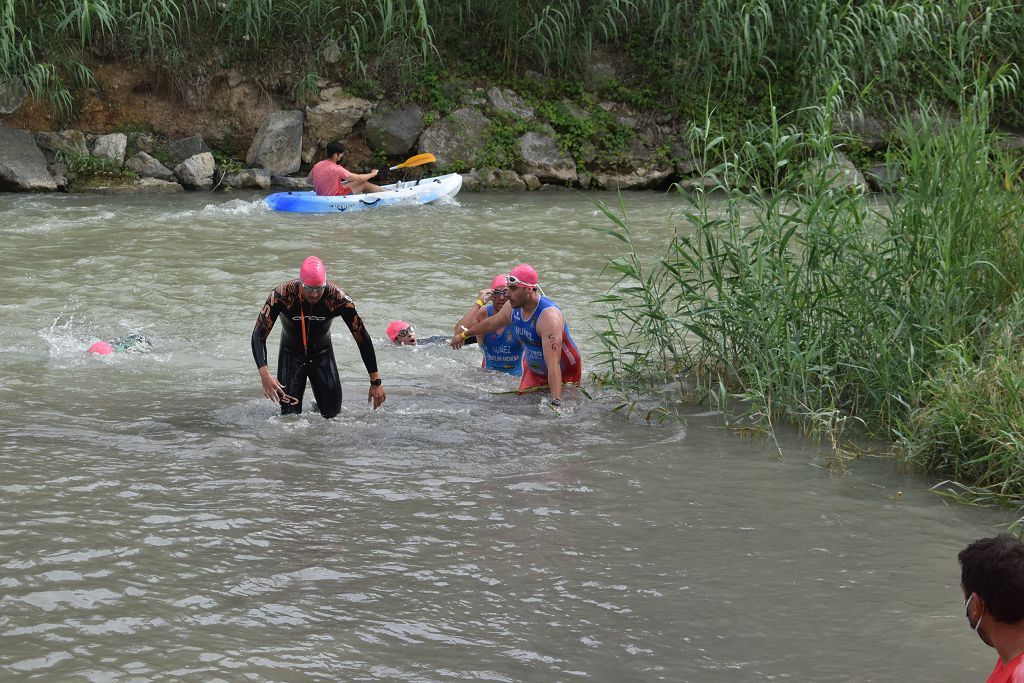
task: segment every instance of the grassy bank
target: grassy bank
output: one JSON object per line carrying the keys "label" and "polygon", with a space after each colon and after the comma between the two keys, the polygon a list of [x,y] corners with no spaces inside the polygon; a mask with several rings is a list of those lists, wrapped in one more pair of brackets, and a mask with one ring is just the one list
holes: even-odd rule
{"label": "grassy bank", "polygon": [[[1012,0],[958,0],[941,4],[926,0],[701,0],[685,3],[671,0],[337,0],[6,0],[0,3],[0,80],[19,80],[38,97],[70,116],[83,89],[94,85],[91,65],[100,59],[142,63],[162,74],[166,85],[191,102],[209,79],[229,68],[248,69],[269,91],[302,100],[321,78],[346,84],[357,94],[416,99],[444,112],[458,103],[453,88],[462,79],[502,80],[545,97],[580,95],[584,86],[596,95],[687,117],[698,116],[710,95],[727,130],[739,131],[745,119],[768,121],[771,102],[790,112],[824,102],[886,110],[924,92],[937,104],[956,105],[958,82],[949,76],[1020,63],[1024,49],[1024,10]],[[992,108],[999,121],[1024,125],[1021,102],[1003,99]],[[618,72],[618,79],[586,72],[588,64],[602,53]]]}
{"label": "grassy bank", "polygon": [[706,171],[719,179],[715,200],[709,193],[682,194],[685,228],[672,237],[660,258],[647,259],[634,250],[626,221],[609,209],[613,234],[626,243],[625,253],[610,264],[622,278],[604,300],[608,307],[601,360],[602,379],[617,388],[633,410],[643,405],[646,391],[676,376],[678,400],[743,403],[751,419],[767,427],[783,419],[840,444],[850,431],[896,442],[898,455],[917,468],[955,477],[959,496],[1024,504],[1024,300],[1019,289],[1024,273],[1024,199],[1021,192],[1021,159],[1008,156],[990,127],[988,104],[998,92],[1017,87],[1009,72],[1001,80],[976,82],[964,90],[961,119],[951,125],[925,115],[906,118],[886,162],[902,174],[897,191],[883,201],[833,189],[833,153],[842,142],[830,133],[827,110],[817,110],[819,126],[800,128],[778,119],[751,134],[743,145],[726,150],[711,118],[693,131],[692,141],[701,158],[722,161]]}

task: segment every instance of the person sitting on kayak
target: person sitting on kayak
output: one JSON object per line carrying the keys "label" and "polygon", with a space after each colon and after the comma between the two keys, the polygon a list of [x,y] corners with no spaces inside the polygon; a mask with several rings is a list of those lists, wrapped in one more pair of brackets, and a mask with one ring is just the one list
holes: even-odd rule
{"label": "person sitting on kayak", "polygon": [[559,307],[539,291],[539,278],[535,269],[526,263],[515,266],[506,276],[509,289],[508,304],[493,315],[463,330],[453,338],[452,348],[459,348],[469,336],[482,336],[509,325],[523,345],[523,371],[519,393],[544,386],[550,387],[550,404],[557,409],[562,405],[563,384],[579,384],[582,374],[582,359]]}
{"label": "person sitting on kayak", "polygon": [[[437,335],[421,339],[417,339],[413,325],[405,321],[399,320],[394,320],[388,326],[386,330],[387,335],[392,342],[397,345],[417,346],[441,344],[447,345],[451,343],[451,338],[441,335]],[[471,344],[476,343],[476,338],[471,338],[462,343],[467,344]]]}
{"label": "person sitting on kayak", "polygon": [[152,350],[152,343],[150,339],[140,334],[131,334],[108,341],[99,341],[94,343],[87,349],[87,353],[99,355],[108,355],[114,353],[144,353]]}
{"label": "person sitting on kayak", "polygon": [[341,159],[346,153],[344,146],[339,141],[333,141],[327,145],[326,150],[327,157],[316,164],[311,169],[307,179],[314,187],[316,194],[320,196],[342,196],[372,192],[382,192],[382,188],[370,182],[378,173],[377,168],[366,174],[359,174],[353,173],[341,165]]}
{"label": "person sitting on kayak", "polygon": [[[486,369],[505,373],[515,376],[522,376],[522,361],[523,345],[509,325],[483,335],[480,345],[483,356],[481,366]],[[503,309],[508,302],[509,287],[505,275],[498,275],[493,278],[489,288],[481,290],[475,303],[457,324],[455,330],[456,337],[469,326],[479,323]]]}

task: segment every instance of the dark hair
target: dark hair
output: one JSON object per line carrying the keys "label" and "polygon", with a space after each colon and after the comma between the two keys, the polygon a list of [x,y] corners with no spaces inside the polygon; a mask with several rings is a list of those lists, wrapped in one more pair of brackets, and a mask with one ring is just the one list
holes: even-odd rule
{"label": "dark hair", "polygon": [[326,151],[327,157],[331,157],[335,154],[341,153],[345,153],[345,148],[340,142],[336,141],[331,141],[326,147]]}
{"label": "dark hair", "polygon": [[1014,624],[1024,619],[1024,542],[1010,535],[1003,534],[996,537],[977,540],[969,545],[957,555],[961,568],[961,583],[966,593],[977,593],[984,601],[986,610],[996,619],[1007,624]]}

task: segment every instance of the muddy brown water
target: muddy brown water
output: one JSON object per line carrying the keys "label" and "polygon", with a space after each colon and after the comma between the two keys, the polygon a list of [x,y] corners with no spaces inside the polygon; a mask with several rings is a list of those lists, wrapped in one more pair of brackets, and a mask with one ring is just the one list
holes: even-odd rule
{"label": "muddy brown water", "polygon": [[[843,475],[829,472],[827,447],[781,432],[782,457],[772,441],[737,437],[714,415],[694,409],[685,425],[650,426],[614,415],[609,400],[574,397],[565,417],[544,413],[539,396],[509,397],[514,379],[481,373],[476,350],[392,348],[383,330],[394,317],[413,321],[421,336],[447,333],[492,275],[526,259],[539,269],[547,294],[561,304],[587,364],[595,358],[599,308],[591,303],[612,281],[602,268],[619,244],[590,227],[608,228],[592,200],[618,201],[614,196],[561,193],[462,195],[458,203],[334,216],[275,216],[253,194],[138,197],[0,195],[0,363],[0,671],[4,680],[150,681],[155,680],[815,681],[982,680],[995,659],[964,621],[955,554],[970,540],[997,532],[1005,514],[953,506],[926,490],[931,480],[903,474],[887,459],[860,459]],[[374,338],[389,400],[376,414],[366,406],[366,377],[351,337],[340,322],[333,330],[345,393],[343,413],[331,422],[311,413],[283,419],[263,396],[249,348],[249,334],[264,297],[312,252],[324,257],[330,277],[351,293]],[[653,252],[678,221],[679,200],[654,193],[624,196],[637,241]],[[152,337],[154,352],[140,356],[86,357],[90,342],[132,332]]]}

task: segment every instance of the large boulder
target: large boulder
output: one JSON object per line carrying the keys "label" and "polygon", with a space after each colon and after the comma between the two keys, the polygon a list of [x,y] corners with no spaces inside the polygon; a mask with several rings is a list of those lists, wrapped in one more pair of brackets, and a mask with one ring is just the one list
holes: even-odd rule
{"label": "large boulder", "polygon": [[485,167],[480,169],[475,169],[468,174],[464,175],[464,187],[468,181],[471,191],[487,190],[508,191],[527,191],[527,185],[521,177],[513,171],[508,169],[499,169],[491,167]]}
{"label": "large boulder", "polygon": [[271,187],[271,175],[266,169],[245,169],[237,173],[229,173],[224,176],[224,184],[228,187],[235,189],[256,189],[265,190]]}
{"label": "large boulder", "polygon": [[93,147],[92,156],[107,159],[119,165],[123,163],[124,159],[125,151],[127,147],[127,136],[122,133],[115,133],[98,136]]}
{"label": "large boulder", "polygon": [[515,169],[520,175],[530,174],[535,175],[540,181],[567,184],[575,183],[578,179],[577,169],[571,156],[562,151],[553,137],[546,134],[530,131],[523,135],[519,141]]}
{"label": "large boulder", "polygon": [[0,115],[12,114],[20,108],[27,98],[28,93],[22,82],[18,79],[6,80],[0,83]]}
{"label": "large boulder", "polygon": [[306,125],[305,136],[308,142],[322,148],[332,141],[344,139],[351,132],[357,123],[370,114],[374,107],[374,102],[353,96],[340,87],[332,87],[321,91],[319,105],[305,107],[305,121]]}
{"label": "large boulder", "polygon": [[365,128],[366,141],[371,150],[378,150],[383,148],[388,156],[405,155],[412,149],[423,130],[423,112],[417,105],[413,104],[398,109],[387,105],[380,105],[367,120]]}
{"label": "large boulder", "polygon": [[599,188],[613,190],[638,190],[659,188],[664,185],[673,172],[672,166],[643,167],[622,172],[610,171],[597,171],[593,173],[591,182]]}
{"label": "large boulder", "polygon": [[268,116],[261,125],[247,153],[246,166],[264,168],[273,175],[286,175],[297,171],[301,164],[303,115],[300,110],[274,112]]}
{"label": "large boulder", "polygon": [[180,163],[198,154],[206,153],[211,151],[202,136],[197,135],[175,140],[170,143],[170,150],[175,162]]}
{"label": "large boulder", "polygon": [[0,190],[31,191],[54,191],[58,189],[57,184],[48,169],[46,159],[30,133],[24,130],[0,126]]}
{"label": "large boulder", "polygon": [[35,137],[37,145],[43,149],[78,156],[88,156],[89,154],[84,134],[76,130],[65,130],[58,132],[45,132],[37,133]]}
{"label": "large boulder", "polygon": [[174,173],[159,161],[144,151],[140,151],[127,160],[125,166],[134,171],[140,176],[144,178],[154,178],[166,181],[173,181],[175,177]]}
{"label": "large boulder", "polygon": [[492,87],[487,93],[488,100],[493,108],[499,111],[511,114],[522,119],[531,120],[535,118],[535,110],[525,100],[512,90],[507,88]]}
{"label": "large boulder", "polygon": [[215,167],[215,162],[211,153],[205,152],[194,156],[177,165],[173,171],[178,180],[185,188],[193,190],[210,190],[213,186],[213,178]]}
{"label": "large boulder", "polygon": [[433,153],[436,157],[439,165],[443,165],[460,162],[472,167],[484,132],[491,121],[475,108],[461,108],[441,119],[427,128],[420,137],[419,147],[420,151]]}

